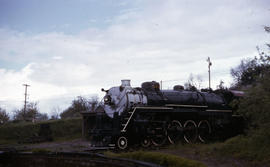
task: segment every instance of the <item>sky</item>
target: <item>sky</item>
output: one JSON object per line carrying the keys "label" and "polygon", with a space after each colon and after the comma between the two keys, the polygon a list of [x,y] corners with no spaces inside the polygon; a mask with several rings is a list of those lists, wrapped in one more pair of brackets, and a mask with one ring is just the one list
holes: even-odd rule
{"label": "sky", "polygon": [[40,112],[49,114],[56,109],[64,110],[70,105],[72,100],[78,96],[90,97],[97,96],[101,99],[104,94],[100,90],[120,85],[122,79],[131,79],[131,85],[137,87],[146,81],[162,81],[164,89],[171,88],[177,84],[184,85],[192,72],[195,77],[199,76],[202,80],[202,88],[208,87],[208,64],[206,60],[209,56],[212,62],[211,71],[211,84],[214,90],[222,79],[228,87],[234,81],[230,75],[230,69],[236,67],[242,59],[252,58],[257,55],[256,45],[263,49],[270,36],[262,30],[265,25],[269,26],[270,10],[270,0],[218,0],[206,0],[202,1],[188,0],[72,0],[0,0],[0,107],[6,109],[11,115],[13,110],[23,108],[24,90],[23,84],[29,84],[27,100],[31,102],[38,102]]}

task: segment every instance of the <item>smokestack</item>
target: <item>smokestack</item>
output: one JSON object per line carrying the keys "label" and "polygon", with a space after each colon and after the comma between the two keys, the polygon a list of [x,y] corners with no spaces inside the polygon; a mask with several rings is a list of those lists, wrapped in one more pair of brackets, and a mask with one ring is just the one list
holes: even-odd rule
{"label": "smokestack", "polygon": [[130,80],[128,79],[124,79],[126,80],[121,80],[121,85],[122,87],[131,86],[130,84]]}

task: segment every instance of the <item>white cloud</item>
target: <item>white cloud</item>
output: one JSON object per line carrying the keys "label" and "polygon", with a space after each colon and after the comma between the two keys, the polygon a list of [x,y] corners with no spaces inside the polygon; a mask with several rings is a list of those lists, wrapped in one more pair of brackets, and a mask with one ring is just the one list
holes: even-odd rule
{"label": "white cloud", "polygon": [[[70,35],[56,32],[37,34],[28,34],[0,28],[0,59],[7,61],[26,64],[23,68],[15,71],[5,69],[0,67],[0,100],[7,101],[23,101],[23,83],[31,84],[30,93],[30,100],[40,101],[41,111],[46,112],[56,105],[51,98],[61,99],[66,96],[70,99],[79,95],[100,94],[100,87],[108,88],[120,84],[120,80],[124,78],[131,78],[133,86],[140,86],[141,82],[149,80],[164,80],[164,88],[171,87],[176,83],[184,84],[190,73],[201,75],[204,81],[203,86],[207,87],[207,67],[206,58],[210,56],[212,60],[213,88],[222,78],[228,86],[231,81],[229,70],[238,64],[242,58],[254,56],[256,51],[255,46],[264,44],[268,36],[263,32],[262,25],[268,24],[269,12],[265,8],[265,4],[256,3],[248,0],[234,1],[207,1],[200,2],[196,1],[137,1],[145,5],[134,9],[128,9],[121,12],[110,20],[111,25],[102,29],[92,27],[77,34]],[[67,103],[60,100],[59,106]]]}
{"label": "white cloud", "polygon": [[51,58],[55,60],[60,60],[64,58],[60,56],[55,56]]}

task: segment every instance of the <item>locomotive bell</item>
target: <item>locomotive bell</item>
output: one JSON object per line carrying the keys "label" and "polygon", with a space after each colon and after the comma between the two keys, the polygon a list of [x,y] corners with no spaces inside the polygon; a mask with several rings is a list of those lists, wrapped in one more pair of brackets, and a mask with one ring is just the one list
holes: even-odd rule
{"label": "locomotive bell", "polygon": [[128,79],[124,79],[126,80],[121,80],[121,86],[123,87],[130,86],[128,87],[132,86],[130,84],[130,80]]}

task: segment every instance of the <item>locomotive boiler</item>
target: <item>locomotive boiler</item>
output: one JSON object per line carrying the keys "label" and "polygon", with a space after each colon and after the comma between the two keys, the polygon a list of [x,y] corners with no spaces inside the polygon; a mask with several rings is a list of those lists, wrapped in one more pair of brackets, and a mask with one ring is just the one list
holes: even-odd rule
{"label": "locomotive boiler", "polygon": [[[166,143],[174,144],[180,141],[184,141],[188,143],[193,143],[198,141],[202,142],[206,142],[220,135],[225,136],[232,128],[237,117],[234,117],[232,109],[228,105],[229,101],[227,97],[224,93],[209,91],[196,91],[184,90],[183,86],[177,85],[171,90],[160,90],[159,83],[154,81],[142,83],[141,87],[131,87],[130,80],[123,80],[120,86],[113,87],[108,90],[101,89],[106,93],[103,99],[103,103],[98,106],[94,112],[87,112],[83,113],[84,119],[84,125],[86,130],[85,134],[90,139],[92,146],[115,146],[120,149],[126,149],[129,145],[139,144],[145,148],[151,145],[160,146]],[[233,93],[227,91],[227,94],[233,95]]]}

